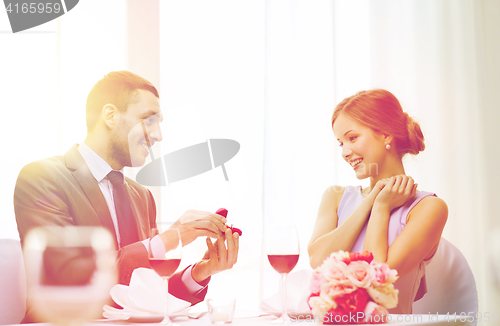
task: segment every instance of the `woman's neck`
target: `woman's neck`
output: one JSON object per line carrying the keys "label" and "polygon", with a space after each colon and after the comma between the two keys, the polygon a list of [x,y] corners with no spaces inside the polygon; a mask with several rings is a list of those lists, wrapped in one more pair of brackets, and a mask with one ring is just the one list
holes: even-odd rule
{"label": "woman's neck", "polygon": [[389,160],[384,166],[379,166],[380,169],[376,175],[370,177],[370,191],[374,187],[377,182],[383,179],[389,178],[393,176],[400,175],[405,173],[404,167],[402,161],[399,159]]}

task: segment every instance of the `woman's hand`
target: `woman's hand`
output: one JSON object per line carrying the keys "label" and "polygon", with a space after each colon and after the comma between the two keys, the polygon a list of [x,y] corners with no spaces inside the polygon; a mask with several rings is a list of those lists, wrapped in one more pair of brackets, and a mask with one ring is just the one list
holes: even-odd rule
{"label": "woman's hand", "polygon": [[391,178],[387,178],[385,179],[379,180],[371,190],[369,194],[366,198],[366,199],[370,200],[372,206],[374,204],[375,200],[378,195],[389,181],[390,179]]}
{"label": "woman's hand", "polygon": [[409,199],[415,196],[417,185],[411,177],[404,175],[398,175],[387,179],[380,180],[376,185],[372,191],[376,193],[375,198],[374,205],[387,208],[389,212],[403,205]]}

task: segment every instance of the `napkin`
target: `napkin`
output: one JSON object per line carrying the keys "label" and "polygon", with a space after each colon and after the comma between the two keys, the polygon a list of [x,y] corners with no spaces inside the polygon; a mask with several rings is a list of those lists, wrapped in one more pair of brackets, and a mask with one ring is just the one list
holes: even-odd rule
{"label": "napkin", "polygon": [[118,284],[111,289],[110,294],[115,303],[124,308],[120,309],[105,305],[103,315],[105,318],[126,320],[132,317],[140,317],[164,315],[165,311],[166,301],[168,304],[168,310],[169,314],[179,313],[191,306],[189,302],[177,298],[166,292],[166,288],[163,280],[154,270],[143,268],[138,268],[133,271],[129,286]]}
{"label": "napkin", "polygon": [[[287,309],[288,313],[310,313],[310,309],[307,300],[310,294],[310,281],[312,273],[312,270],[300,270],[287,275],[286,285],[287,293]],[[269,298],[263,300],[260,306],[261,310],[271,313],[281,312],[283,305],[283,287],[281,281],[279,291]]]}

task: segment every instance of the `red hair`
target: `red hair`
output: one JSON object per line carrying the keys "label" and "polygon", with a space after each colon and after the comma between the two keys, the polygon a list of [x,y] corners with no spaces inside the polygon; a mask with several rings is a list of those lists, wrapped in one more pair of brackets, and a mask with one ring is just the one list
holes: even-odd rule
{"label": "red hair", "polygon": [[396,97],[388,91],[383,89],[372,89],[374,90],[361,91],[354,95],[345,99],[337,105],[333,113],[332,120],[332,127],[338,116],[342,113],[359,122],[371,128],[376,132],[393,136],[393,145],[401,158],[406,154],[417,154],[425,149],[424,137],[419,124],[405,113]]}

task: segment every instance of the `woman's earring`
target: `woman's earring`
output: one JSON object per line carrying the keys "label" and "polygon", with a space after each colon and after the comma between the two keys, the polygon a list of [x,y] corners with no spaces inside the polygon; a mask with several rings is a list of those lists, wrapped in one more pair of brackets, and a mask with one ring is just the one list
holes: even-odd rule
{"label": "woman's earring", "polygon": [[386,144],[385,148],[388,150],[390,150],[391,149],[391,145],[390,144]]}

